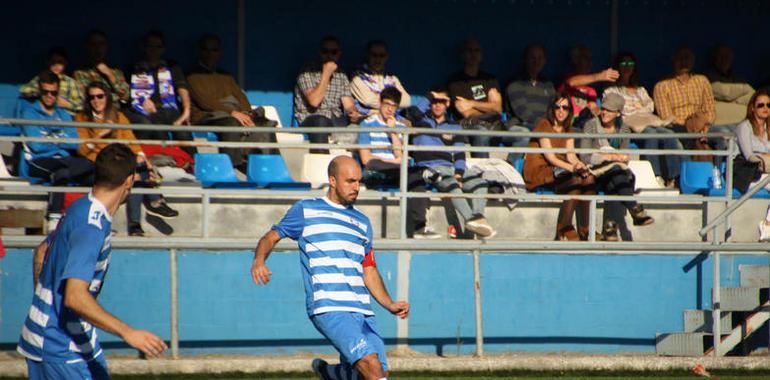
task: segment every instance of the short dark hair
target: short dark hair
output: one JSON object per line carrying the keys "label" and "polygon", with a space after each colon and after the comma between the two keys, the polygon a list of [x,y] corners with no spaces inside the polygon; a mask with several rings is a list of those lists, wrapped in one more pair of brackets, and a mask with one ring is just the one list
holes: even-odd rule
{"label": "short dark hair", "polygon": [[340,42],[340,40],[335,36],[331,35],[327,35],[322,38],[321,38],[319,46],[320,46],[327,42],[333,42],[337,44],[337,45],[341,45]]}
{"label": "short dark hair", "polygon": [[165,45],[165,39],[164,35],[161,31],[156,29],[151,29],[153,30],[148,31],[143,37],[142,41],[145,46],[147,44],[149,39],[152,38],[156,38],[160,40],[161,40],[162,44]]}
{"label": "short dark hair", "polygon": [[58,75],[49,70],[43,70],[38,76],[38,86],[42,85],[43,84],[55,84],[58,86],[60,80]]}
{"label": "short dark hair", "polygon": [[[49,49],[46,57],[47,59],[47,63],[50,65],[54,63],[61,63],[65,64],[69,61],[67,52],[65,48],[60,46],[54,46]],[[63,58],[64,62],[54,62],[54,58],[57,56]]]}
{"label": "short dark hair", "polygon": [[206,33],[202,35],[201,36],[198,41],[198,47],[202,49],[205,48],[205,43],[210,40],[214,40],[219,45],[221,45],[221,39],[218,35],[211,33]]}
{"label": "short dark hair", "polygon": [[103,30],[99,29],[90,29],[86,35],[86,41],[88,41],[94,36],[100,36],[104,38],[104,39],[108,39],[106,34]]}
{"label": "short dark hair", "polygon": [[380,94],[380,101],[389,100],[393,101],[397,105],[399,105],[401,101],[402,95],[401,91],[394,87],[386,87]]}
{"label": "short dark hair", "polygon": [[112,143],[102,150],[95,159],[95,168],[94,185],[106,187],[110,189],[114,189],[121,185],[129,176],[133,176],[136,170],[136,155],[126,145],[117,143]]}
{"label": "short dark hair", "polygon": [[373,47],[377,46],[381,46],[385,48],[387,50],[388,47],[386,42],[383,40],[371,40],[367,43],[366,48],[367,52]]}

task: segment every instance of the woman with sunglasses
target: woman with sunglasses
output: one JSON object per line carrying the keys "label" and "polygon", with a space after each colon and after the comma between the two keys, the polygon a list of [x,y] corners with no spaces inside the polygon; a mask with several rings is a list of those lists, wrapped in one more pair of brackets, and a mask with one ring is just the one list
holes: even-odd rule
{"label": "woman with sunglasses", "polygon": [[[625,102],[622,113],[624,123],[628,124],[634,132],[652,134],[671,134],[675,132],[669,126],[671,122],[659,118],[654,112],[655,108],[653,100],[644,87],[639,84],[639,76],[637,60],[633,53],[625,52],[618,55],[613,66],[621,74],[615,85],[607,88],[602,96],[613,93],[622,96]],[[665,156],[659,155],[647,155],[642,157],[651,163],[652,168],[659,183],[663,186],[673,189],[680,172],[681,156],[669,155]],[[677,138],[668,137],[663,139],[638,139],[638,145],[645,149],[684,149]],[[662,161],[665,166],[660,166]]]}
{"label": "woman with sunglasses", "polygon": [[[81,122],[87,122],[117,124],[129,124],[127,117],[113,106],[113,98],[109,87],[101,82],[91,82],[86,88],[86,99],[82,112],[76,115],[75,120]],[[179,213],[169,207],[162,195],[154,194],[130,194],[126,206],[128,230],[129,236],[144,236],[140,221],[142,201],[145,205],[147,213],[163,218],[175,218]],[[78,128],[78,133],[82,139],[107,139],[136,140],[135,134],[129,129]],[[154,187],[157,183],[150,177],[154,169],[152,164],[138,144],[129,144],[129,148],[137,155],[137,174],[141,177],[135,186],[140,187]],[[84,143],[79,146],[78,153],[82,156],[94,161],[101,150],[107,147],[107,143]]]}
{"label": "woman with sunglasses", "polygon": [[[770,172],[770,149],[770,132],[768,122],[770,115],[770,95],[767,90],[759,90],[753,94],[747,106],[746,119],[737,125],[735,131],[740,153],[734,160],[734,187],[740,191],[745,192],[763,178]],[[766,218],[759,222],[760,241],[765,242],[770,241],[770,207],[768,207]],[[770,185],[764,187],[770,190]]]}
{"label": "woman with sunglasses", "polygon": [[[524,162],[523,175],[527,189],[531,191],[539,187],[552,187],[557,194],[584,195],[596,195],[594,176],[589,172],[587,167],[577,156],[573,151],[568,153],[527,153]],[[589,228],[589,201],[567,200],[562,203],[557,221],[556,240],[587,240]],[[545,118],[539,120],[533,132],[540,133],[573,133],[572,124],[573,115],[569,95],[565,93],[558,93],[549,106]],[[574,149],[574,138],[560,138],[543,137],[529,141],[529,148],[559,148]],[[573,215],[577,210],[577,218],[578,230],[572,224]]]}

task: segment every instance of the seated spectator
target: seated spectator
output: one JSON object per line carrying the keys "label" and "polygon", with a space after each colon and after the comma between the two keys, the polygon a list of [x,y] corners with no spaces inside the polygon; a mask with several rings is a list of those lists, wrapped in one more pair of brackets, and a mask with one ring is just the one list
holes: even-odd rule
{"label": "seated spectator", "polygon": [[[653,96],[658,115],[663,119],[673,119],[673,130],[680,133],[705,133],[709,132],[722,133],[731,133],[730,129],[724,126],[713,126],[715,118],[715,110],[714,99],[710,83],[705,76],[691,73],[695,60],[695,53],[689,47],[679,47],[673,57],[674,74],[670,77],[659,82],[655,86]],[[712,149],[724,150],[726,146],[725,142],[722,138],[704,139],[682,139],[682,145],[687,149]]]}
{"label": "seated spectator", "polygon": [[[199,40],[199,60],[197,66],[187,74],[187,80],[192,101],[191,114],[191,120],[194,125],[208,125],[242,127],[235,133],[219,133],[220,140],[224,141],[247,142],[275,142],[275,135],[270,133],[252,133],[246,128],[258,126],[252,117],[252,108],[244,92],[231,75],[218,67],[221,54],[221,40],[217,35],[205,34]],[[244,173],[247,172],[248,154],[277,154],[274,149],[250,148],[221,148],[223,152],[229,155],[234,167]],[[264,122],[260,126],[267,126]]]}
{"label": "seated spectator", "polygon": [[[765,90],[759,90],[753,94],[747,107],[746,119],[737,125],[735,131],[740,152],[734,159],[733,184],[735,189],[745,193],[749,188],[753,187],[770,173],[770,126],[767,121],[770,116],[770,94]],[[770,207],[768,207],[766,218],[759,222],[758,228],[761,242],[770,242]],[[770,190],[770,184],[764,188]]]}
{"label": "seated spectator", "polygon": [[[58,144],[51,142],[31,142],[24,144],[23,158],[29,162],[29,176],[42,179],[55,186],[64,186],[70,184],[90,186],[93,180],[94,166],[92,162],[75,154],[79,145],[75,143]],[[72,121],[71,115],[58,106],[59,85],[60,81],[57,75],[50,71],[45,71],[38,75],[38,92],[40,99],[22,111],[21,118],[34,120],[57,121]],[[43,137],[52,139],[73,138],[78,138],[77,131],[73,128],[66,128],[54,126],[23,125],[22,130],[23,135],[29,137]],[[64,193],[50,193],[49,198],[47,217],[49,222],[49,230],[53,229],[60,219],[64,202]]]}
{"label": "seated spectator", "polygon": [[[603,96],[616,93],[624,98],[624,105],[622,111],[623,123],[629,126],[634,132],[639,133],[668,135],[675,133],[671,127],[672,119],[664,120],[654,114],[655,105],[645,88],[639,84],[639,78],[638,63],[635,55],[629,52],[619,53],[612,68],[619,72],[620,76],[615,84],[605,89]],[[673,188],[679,176],[682,156],[674,155],[646,155],[642,158],[650,162],[656,178],[660,185],[669,188]],[[669,149],[674,150],[683,149],[682,144],[675,137],[666,137],[661,139],[638,139],[635,143],[645,149]]]}
{"label": "seated spectator", "polygon": [[712,69],[705,74],[711,83],[715,102],[716,114],[715,125],[734,125],[744,120],[746,106],[754,91],[753,87],[749,84],[747,80],[735,74],[732,69],[734,57],[733,50],[727,45],[723,44],[719,44],[713,49],[712,56]]}
{"label": "seated spectator", "polygon": [[[460,123],[464,129],[490,130],[503,130],[503,125],[501,116],[502,108],[502,97],[498,89],[499,87],[498,81],[493,75],[480,70],[480,65],[482,61],[482,51],[479,41],[472,39],[464,41],[462,48],[463,70],[451,75],[448,81],[448,90],[454,111]],[[491,146],[500,144],[500,140],[491,136],[470,136],[470,142],[472,146]],[[475,158],[489,158],[489,152],[472,152],[471,156]]]}
{"label": "seated spectator", "polygon": [[[424,192],[427,185],[433,185],[441,192],[457,194],[467,193],[486,194],[488,185],[479,172],[473,169],[466,171],[465,153],[457,151],[451,152],[417,151],[412,154],[415,161],[415,170],[409,176],[410,191]],[[429,99],[430,105],[424,103],[417,107],[410,107],[408,114],[414,126],[427,128],[459,130],[463,127],[449,122],[446,111],[451,100],[446,89],[437,89],[430,92]],[[452,207],[462,216],[465,230],[484,238],[491,238],[497,233],[487,222],[484,215],[486,199],[451,198]],[[425,211],[428,205],[429,198],[408,198],[408,233],[423,233],[426,225]],[[412,144],[416,146],[465,146],[462,136],[450,134],[420,134],[414,136]]]}
{"label": "seated spectator", "polygon": [[558,91],[567,93],[570,97],[571,104],[573,108],[573,114],[576,119],[573,124],[573,129],[581,129],[584,122],[593,117],[599,115],[600,109],[596,102],[598,94],[594,86],[603,82],[614,82],[619,77],[619,73],[611,67],[596,73],[591,73],[592,65],[592,52],[586,45],[578,44],[570,49],[570,61],[573,71],[565,76],[563,83],[559,87]]}
{"label": "seated spectator", "polygon": [[[523,177],[528,190],[534,190],[539,187],[552,187],[557,194],[584,195],[592,195],[596,194],[595,178],[589,171],[587,166],[572,151],[568,153],[527,153],[524,160]],[[589,201],[567,200],[562,203],[559,213],[556,230],[556,240],[588,240],[589,224]],[[571,127],[573,117],[569,94],[558,92],[547,111],[545,118],[540,119],[533,132],[546,133],[570,133],[575,132]],[[529,148],[559,148],[574,149],[574,138],[556,138],[542,137],[529,142]],[[578,231],[572,223],[574,213],[577,213]]]}
{"label": "seated spectator", "polygon": [[[600,115],[586,122],[583,132],[593,134],[598,133],[607,134],[607,138],[582,138],[579,147],[586,149],[601,149],[601,153],[580,154],[581,161],[590,164],[590,170],[594,171],[597,189],[608,195],[632,196],[634,192],[634,177],[627,165],[629,158],[628,154],[612,153],[616,149],[628,149],[630,139],[625,137],[612,137],[616,133],[631,133],[630,127],[622,122],[620,116],[625,102],[622,96],[614,93],[603,95]],[[618,241],[618,229],[624,241],[633,241],[632,235],[625,223],[625,209],[632,215],[633,224],[638,226],[652,224],[655,220],[648,216],[642,206],[634,201],[606,201],[604,205],[602,239],[609,241]]]}
{"label": "seated spectator", "polygon": [[[157,31],[150,31],[143,37],[144,59],[135,65],[130,82],[130,91],[131,105],[126,115],[132,124],[147,124],[180,125],[188,123],[190,114],[190,99],[184,75],[178,66],[166,63],[162,58],[165,50],[163,33]],[[135,135],[139,138],[145,140],[168,140],[168,132],[159,130],[153,131],[144,131],[136,130]],[[187,141],[192,140],[192,133],[184,131],[173,131],[173,139]],[[184,148],[190,155],[195,153],[195,148]],[[181,109],[177,99],[181,97]]]}
{"label": "seated spectator", "polygon": [[389,57],[386,42],[379,40],[374,40],[367,43],[367,54],[366,63],[359,69],[353,73],[351,83],[351,93],[355,99],[358,110],[364,115],[369,115],[377,113],[380,107],[380,94],[385,88],[394,87],[402,94],[400,103],[398,105],[399,108],[405,108],[411,106],[411,97],[405,89],[396,75],[385,71],[385,66]]}
{"label": "seated spectator", "polygon": [[[547,61],[545,48],[541,45],[535,44],[529,46],[525,49],[523,58],[524,64],[520,77],[509,84],[506,89],[510,118],[506,124],[509,131],[514,132],[526,132],[534,129],[537,120],[544,115],[555,94],[554,84],[542,75],[542,71]],[[513,146],[520,147],[526,147],[529,142],[528,137],[511,141]],[[522,153],[513,153],[508,155],[508,161],[512,163],[517,159],[524,157]]]}
{"label": "seated spectator", "polygon": [[[128,120],[113,104],[113,98],[109,87],[102,82],[93,82],[86,87],[86,103],[82,112],[75,116],[75,120],[81,122],[87,122],[117,124],[129,124]],[[127,199],[126,209],[128,233],[131,236],[145,236],[140,222],[142,201],[144,203],[147,213],[163,218],[173,218],[178,216],[178,212],[169,207],[162,196],[158,194],[131,194]],[[127,146],[136,154],[137,166],[137,174],[142,178],[134,183],[134,187],[155,187],[157,183],[157,178],[153,178],[155,170],[151,162],[138,144],[131,144]],[[112,129],[78,128],[77,133],[84,139],[106,139],[137,140],[131,129]],[[78,153],[92,162],[95,162],[96,158],[101,151],[110,144],[104,143],[82,143],[78,149]]]}
{"label": "seated spectator", "polygon": [[111,67],[107,62],[107,36],[102,30],[91,30],[87,35],[85,45],[88,56],[89,66],[74,72],[74,78],[78,83],[82,92],[85,93],[85,88],[91,83],[95,81],[100,82],[106,85],[110,88],[113,98],[112,104],[119,109],[124,105],[128,105],[130,98],[130,89],[123,72],[119,69],[115,67]]}
{"label": "seated spectator", "polygon": [[[345,73],[338,69],[337,62],[341,56],[341,52],[339,40],[332,36],[323,37],[320,43],[319,60],[305,65],[298,74],[297,81],[294,91],[294,116],[301,127],[335,127],[345,126],[349,123],[356,123],[363,118],[356,108],[351,94],[349,81]],[[310,143],[329,144],[328,133],[310,133]],[[327,153],[328,149],[311,149],[311,153]]]}
{"label": "seated spectator", "polygon": [[[71,115],[73,115],[82,109],[83,96],[81,89],[73,78],[65,74],[65,71],[68,60],[66,50],[60,47],[54,47],[49,50],[47,57],[48,70],[58,76],[59,80],[58,90],[57,107],[63,109]],[[36,76],[20,88],[20,97],[30,100],[36,100],[40,98],[39,85],[39,78]]]}
{"label": "seated spectator", "polygon": [[405,128],[404,124],[398,119],[396,112],[401,100],[401,93],[396,87],[387,87],[380,93],[379,108],[378,112],[368,117],[359,125],[364,128],[385,128],[384,132],[358,133],[358,144],[372,145],[373,149],[363,148],[359,150],[359,157],[364,167],[363,182],[368,187],[387,185],[392,186],[398,186],[402,154],[400,148],[402,144],[400,135],[395,128]]}

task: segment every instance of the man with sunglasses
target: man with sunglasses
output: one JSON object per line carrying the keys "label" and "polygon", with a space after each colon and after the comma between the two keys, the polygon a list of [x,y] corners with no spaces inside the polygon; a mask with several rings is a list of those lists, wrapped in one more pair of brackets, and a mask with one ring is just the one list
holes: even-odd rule
{"label": "man with sunglasses", "polygon": [[[350,83],[346,74],[338,69],[337,63],[341,56],[340,42],[335,36],[326,36],[320,41],[319,60],[308,64],[300,71],[294,91],[294,116],[300,126],[313,127],[333,127],[345,126],[349,123],[356,123],[363,118],[355,106],[350,89]],[[328,133],[310,133],[310,143],[328,144]],[[311,153],[327,153],[327,149],[311,149]]]}
{"label": "man with sunglasses", "polygon": [[[48,70],[57,75],[59,79],[59,85],[57,101],[57,106],[67,111],[71,116],[83,109],[83,93],[81,88],[73,78],[65,74],[65,70],[68,63],[67,53],[65,49],[61,47],[54,47],[49,50],[47,57]],[[20,88],[20,97],[29,100],[33,102],[38,99],[40,95],[39,88],[39,78],[36,76]],[[27,102],[22,102],[20,107],[25,107],[29,105]]]}
{"label": "man with sunglasses", "polygon": [[[30,142],[24,144],[21,160],[26,160],[29,168],[29,176],[41,179],[45,182],[57,186],[73,183],[86,186],[91,184],[94,167],[91,161],[75,154],[78,147],[77,143]],[[72,121],[72,116],[64,110],[58,106],[59,86],[59,77],[51,71],[45,71],[38,75],[38,91],[40,95],[40,99],[22,111],[21,118],[25,119],[51,121]],[[23,135],[29,137],[47,138],[52,140],[67,138],[78,138],[78,132],[73,128],[66,128],[54,126],[23,125],[22,130]],[[64,193],[51,193],[49,197],[48,212],[49,229],[56,226],[61,216],[64,200]]]}
{"label": "man with sunglasses", "polygon": [[397,105],[401,108],[408,107],[411,103],[411,98],[396,75],[385,71],[385,66],[389,56],[386,42],[379,40],[374,40],[367,43],[367,56],[366,63],[359,69],[354,72],[351,82],[351,91],[360,113],[369,115],[376,114],[380,106],[380,94],[386,88],[395,87],[401,94],[401,102]]}

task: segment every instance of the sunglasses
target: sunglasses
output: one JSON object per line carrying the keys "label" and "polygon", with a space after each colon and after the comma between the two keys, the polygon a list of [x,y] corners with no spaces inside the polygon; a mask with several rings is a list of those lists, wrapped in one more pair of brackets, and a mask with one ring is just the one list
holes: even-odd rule
{"label": "sunglasses", "polygon": [[42,90],[40,91],[42,96],[49,95],[54,96],[58,96],[59,92],[58,90]]}
{"label": "sunglasses", "polygon": [[569,111],[571,108],[571,106],[569,105],[562,105],[554,104],[554,109],[556,110],[560,109],[565,111]]}
{"label": "sunglasses", "polygon": [[448,100],[444,99],[433,99],[429,102],[432,104],[448,104],[449,102]]}
{"label": "sunglasses", "polygon": [[623,61],[618,64],[621,66],[633,66],[635,65],[635,61],[629,60],[631,61]]}
{"label": "sunglasses", "polygon": [[339,51],[339,49],[333,49],[321,48],[320,51],[321,55],[322,54],[336,55]]}
{"label": "sunglasses", "polygon": [[104,99],[106,95],[104,93],[100,93],[98,94],[89,94],[88,97],[89,100],[100,99],[98,100]]}
{"label": "sunglasses", "polygon": [[755,106],[756,109],[760,109],[765,108],[765,107],[770,108],[770,103],[756,103]]}

